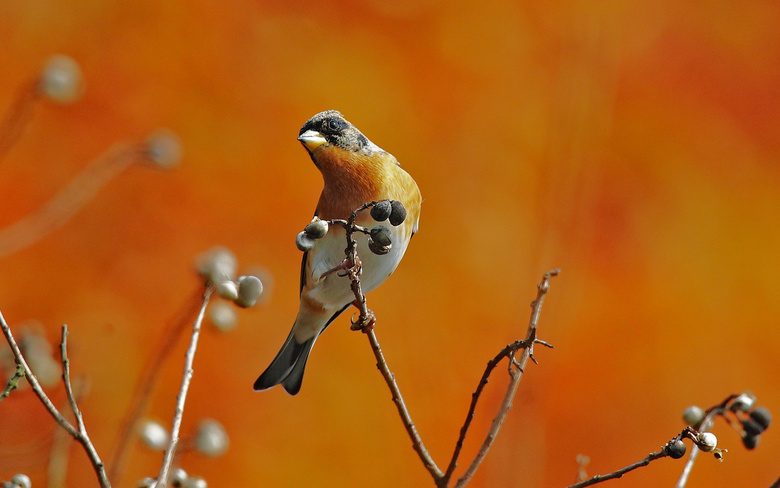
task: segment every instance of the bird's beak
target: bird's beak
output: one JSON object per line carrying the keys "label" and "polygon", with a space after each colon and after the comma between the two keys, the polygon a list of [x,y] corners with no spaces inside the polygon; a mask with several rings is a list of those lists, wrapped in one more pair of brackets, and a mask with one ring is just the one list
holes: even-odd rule
{"label": "bird's beak", "polygon": [[316,131],[312,130],[308,130],[300,135],[297,139],[310,151],[312,151],[318,147],[322,145],[328,143],[324,136],[320,133]]}

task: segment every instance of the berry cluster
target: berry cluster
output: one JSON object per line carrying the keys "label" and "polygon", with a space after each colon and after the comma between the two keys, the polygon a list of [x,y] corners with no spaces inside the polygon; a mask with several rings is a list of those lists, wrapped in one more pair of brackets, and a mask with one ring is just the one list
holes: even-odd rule
{"label": "berry cluster", "polygon": [[757,407],[748,413],[749,417],[740,421],[743,429],[742,436],[743,443],[747,449],[754,449],[758,444],[760,438],[760,434],[764,432],[768,427],[771,421],[771,415],[768,409],[764,407]]}
{"label": "berry cluster", "polygon": [[316,241],[326,236],[329,229],[329,223],[316,217],[307,225],[304,230],[297,235],[296,240],[296,245],[301,252],[310,252],[314,247]]}
{"label": "berry cluster", "polygon": [[[400,201],[392,200],[384,200],[367,204],[362,209],[371,207],[370,215],[377,222],[389,221],[392,226],[397,226],[405,221],[407,214],[405,207]],[[335,224],[344,225],[345,221],[326,221],[316,217],[296,237],[296,247],[303,252],[309,252],[314,248],[316,241],[326,236],[330,226]],[[381,255],[387,254],[392,247],[391,230],[387,227],[380,224],[370,229],[355,226],[355,230],[369,235],[368,247],[374,254]]]}
{"label": "berry cluster", "polygon": [[[238,261],[233,252],[223,246],[216,246],[197,257],[196,263],[197,271],[204,281],[214,287],[218,296],[242,308],[249,308],[260,302],[264,292],[264,284],[258,277],[249,274],[236,277],[238,268]],[[225,332],[232,329],[236,326],[238,317],[233,307],[228,303],[220,301],[209,306],[209,316],[211,323],[221,331]]]}
{"label": "berry cluster", "polygon": [[[711,408],[706,411],[697,406],[691,406],[685,409],[683,416],[684,421],[689,425],[695,428],[700,428],[707,416],[720,415],[734,428],[740,433],[744,446],[748,449],[753,449],[759,444],[760,436],[768,427],[771,421],[771,413],[766,407],[755,407],[756,399],[752,392],[747,391],[737,395],[732,395],[721,404]],[[736,416],[736,421],[731,418]]]}
{"label": "berry cluster", "polygon": [[[405,208],[400,201],[392,200],[384,200],[376,203],[371,209],[370,213],[373,219],[378,222],[382,222],[388,219],[392,226],[397,226],[405,221],[407,213]],[[386,226],[378,225],[370,230],[368,244],[369,249],[375,254],[380,255],[387,254],[390,250],[392,245],[391,236],[391,231]]]}
{"label": "berry cluster", "polygon": [[717,448],[718,439],[715,435],[709,432],[698,432],[688,426],[681,434],[669,441],[663,448],[667,455],[674,459],[679,459],[685,455],[687,449],[682,439],[685,438],[691,439],[700,450],[704,452],[713,452],[717,458],[722,460],[722,453],[727,452]]}

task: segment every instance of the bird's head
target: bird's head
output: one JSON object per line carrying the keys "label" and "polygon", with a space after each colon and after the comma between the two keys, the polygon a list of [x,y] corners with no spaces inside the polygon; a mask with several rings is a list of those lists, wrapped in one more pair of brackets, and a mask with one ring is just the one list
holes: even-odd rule
{"label": "bird's head", "polygon": [[314,116],[306,122],[300,130],[298,139],[307,150],[317,165],[317,152],[324,150],[341,150],[368,156],[381,149],[369,140],[353,125],[344,118],[341,113],[335,110],[327,110]]}

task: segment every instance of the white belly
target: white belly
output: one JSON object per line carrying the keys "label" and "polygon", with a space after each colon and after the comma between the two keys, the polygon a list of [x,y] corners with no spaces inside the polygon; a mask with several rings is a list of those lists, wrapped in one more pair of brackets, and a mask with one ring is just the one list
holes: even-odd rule
{"label": "white belly", "polygon": [[[343,263],[347,244],[345,231],[342,227],[331,226],[327,238],[320,240],[309,254],[309,275],[303,291],[310,298],[322,304],[327,309],[337,310],[356,299],[350,287],[350,281],[343,270],[327,273]],[[377,255],[370,251],[367,242],[369,237],[361,233],[355,233],[358,253],[362,264],[361,286],[364,294],[376,289],[397,267],[405,252],[410,236],[402,234],[406,226],[392,227],[385,223],[391,230],[392,245],[389,254]],[[362,223],[370,226],[379,225],[371,219]]]}

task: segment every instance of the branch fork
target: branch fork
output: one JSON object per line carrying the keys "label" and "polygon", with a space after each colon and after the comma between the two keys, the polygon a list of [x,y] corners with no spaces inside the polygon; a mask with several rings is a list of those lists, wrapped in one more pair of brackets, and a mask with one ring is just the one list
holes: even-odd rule
{"label": "branch fork", "polygon": [[[526,338],[507,345],[489,362],[476,390],[472,395],[472,401],[465,421],[460,431],[456,446],[446,471],[441,471],[425,447],[408,411],[395,378],[388,365],[383,354],[374,330],[376,319],[375,314],[367,307],[365,295],[362,291],[360,280],[362,270],[357,252],[357,244],[353,236],[354,232],[370,233],[366,228],[354,224],[358,213],[375,205],[378,202],[369,202],[354,210],[347,220],[336,219],[328,221],[329,225],[339,225],[345,228],[347,244],[344,262],[337,268],[346,270],[355,299],[353,303],[359,310],[358,319],[352,321],[351,330],[362,330],[367,335],[379,369],[389,388],[394,402],[416,452],[438,488],[448,488],[474,414],[477,402],[492,372],[501,360],[506,357],[509,361],[508,370],[511,379],[498,413],[478,453],[467,469],[464,475],[454,484],[455,488],[463,487],[469,482],[485,457],[509,412],[526,364],[529,359],[538,364],[533,354],[534,345],[539,344],[552,348],[549,343],[537,338],[537,327],[543,301],[549,289],[549,281],[560,272],[556,269],[546,272],[539,284],[536,298],[531,304],[532,311]],[[515,357],[519,350],[523,351],[519,359]]]}

